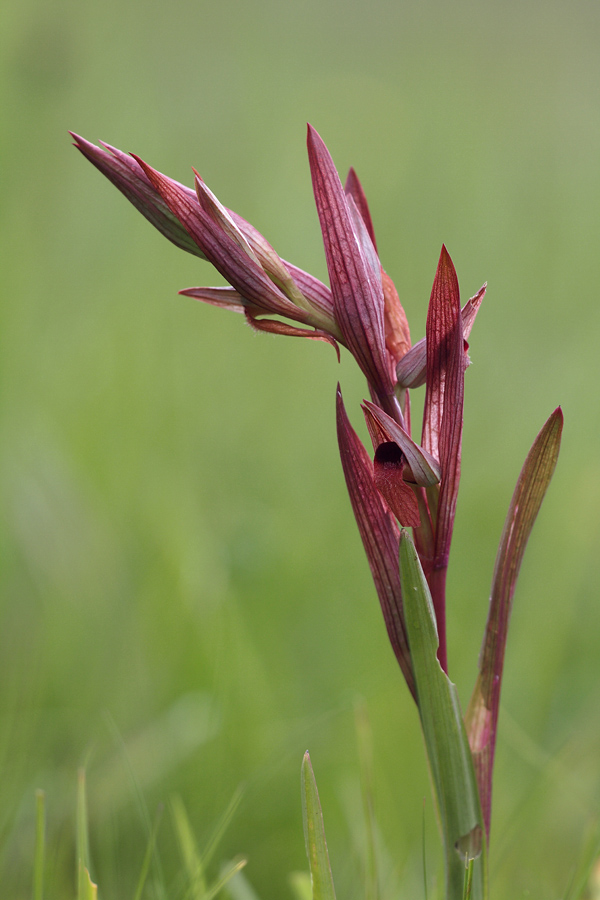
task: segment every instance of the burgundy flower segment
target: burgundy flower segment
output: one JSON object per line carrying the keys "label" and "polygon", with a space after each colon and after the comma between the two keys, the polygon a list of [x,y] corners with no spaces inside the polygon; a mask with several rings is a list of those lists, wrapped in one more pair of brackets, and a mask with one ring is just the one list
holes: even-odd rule
{"label": "burgundy flower segment", "polygon": [[[179,248],[210,262],[226,281],[228,286],[187,288],[179,293],[244,315],[253,329],[325,341],[351,353],[366,379],[370,398],[361,405],[374,452],[371,457],[350,423],[338,384],[336,399],[337,438],[348,493],[374,581],[391,645],[413,698],[419,704],[418,645],[414,642],[412,661],[403,606],[399,552],[408,542],[400,530],[411,527],[418,559],[430,591],[437,631],[439,664],[447,672],[446,631],[446,578],[460,478],[465,370],[469,364],[467,340],[486,291],[485,285],[461,308],[458,278],[447,249],[442,246],[429,301],[425,337],[412,347],[407,319],[394,284],[379,260],[375,232],[365,193],[353,168],[343,186],[323,139],[308,125],[308,155],[330,286],[280,257],[268,241],[240,215],[224,207],[195,171],[193,190],[157,171],[139,158],[105,144],[100,148],[73,134],[76,146],[166,238]],[[492,772],[506,637],[516,581],[525,546],[556,464],[562,429],[561,408],[552,413],[529,452],[508,512],[492,580],[489,614],[479,664],[479,673],[465,722],[486,832],[490,829]],[[409,391],[425,384],[425,399],[420,444],[412,438]],[[440,674],[432,649],[430,655],[435,673]],[[414,597],[408,581],[407,596]]]}

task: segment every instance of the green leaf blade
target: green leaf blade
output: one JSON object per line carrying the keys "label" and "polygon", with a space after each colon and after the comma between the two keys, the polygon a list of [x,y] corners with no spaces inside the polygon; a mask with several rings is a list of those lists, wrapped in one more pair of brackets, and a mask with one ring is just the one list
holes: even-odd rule
{"label": "green leaf blade", "polygon": [[328,853],[321,807],[317,787],[308,752],[306,752],[303,759],[301,774],[303,818],[306,848],[310,868],[313,900],[335,900],[335,891]]}
{"label": "green leaf blade", "polygon": [[414,546],[408,535],[404,531],[400,538],[400,570],[406,625],[417,692],[419,710],[437,805],[445,852],[447,900],[463,900],[465,860],[474,859],[472,895],[473,900],[481,900],[487,896],[487,865],[484,826],[472,758],[464,726],[456,689],[442,669],[437,657],[438,637],[430,592]]}

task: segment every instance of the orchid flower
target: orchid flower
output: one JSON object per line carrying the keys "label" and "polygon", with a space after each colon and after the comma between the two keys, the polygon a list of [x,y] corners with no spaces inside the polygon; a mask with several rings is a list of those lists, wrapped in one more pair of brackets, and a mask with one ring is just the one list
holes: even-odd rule
{"label": "orchid flower", "polygon": [[[463,724],[454,685],[447,679],[446,618],[446,578],[460,482],[465,372],[470,363],[467,340],[486,291],[486,284],[461,307],[458,277],[446,246],[442,246],[429,301],[425,337],[412,347],[407,318],[395,286],[380,262],[373,223],[365,193],[353,168],[343,186],[323,139],[309,124],[307,143],[313,189],[322,235],[330,286],[281,258],[267,240],[241,216],[223,206],[195,170],[193,189],[182,185],[140,160],[105,143],[99,147],[74,134],[75,145],[165,237],[178,247],[211,263],[229,286],[188,288],[179,293],[242,314],[255,330],[311,338],[347,348],[366,378],[370,398],[362,407],[373,448],[372,458],[350,423],[338,384],[336,399],[337,433],[343,472],[394,654],[419,710],[438,803],[446,853],[447,897],[461,897],[461,865],[482,856],[473,897],[486,896],[485,848],[490,828],[492,775],[506,635],[518,572],[529,535],[556,464],[562,428],[562,413],[557,408],[540,432],[523,467],[504,527],[492,582],[489,613],[475,689]],[[426,385],[420,444],[411,436],[410,391]],[[306,803],[317,807],[316,786]],[[412,528],[414,545],[405,530]]]}

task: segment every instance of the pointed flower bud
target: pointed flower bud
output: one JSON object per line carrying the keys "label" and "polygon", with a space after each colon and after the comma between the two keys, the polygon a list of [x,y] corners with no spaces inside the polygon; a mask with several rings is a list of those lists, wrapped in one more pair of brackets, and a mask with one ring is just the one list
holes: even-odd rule
{"label": "pointed flower bud", "polygon": [[[103,150],[78,135],[71,133],[78,150],[117,187],[138,210],[166,237],[178,247],[202,258],[206,258],[199,247],[170,209],[136,160],[132,157],[115,148],[102,142]],[[193,191],[175,182],[179,187],[193,197]]]}

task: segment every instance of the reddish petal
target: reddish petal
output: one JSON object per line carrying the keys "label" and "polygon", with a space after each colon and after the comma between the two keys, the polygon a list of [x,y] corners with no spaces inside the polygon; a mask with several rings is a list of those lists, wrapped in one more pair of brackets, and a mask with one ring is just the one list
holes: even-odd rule
{"label": "reddish petal", "polygon": [[304,294],[297,282],[292,276],[289,268],[259,231],[239,216],[225,208],[196,173],[196,194],[201,207],[241,248],[258,265],[293,304],[307,313],[301,320],[319,330],[323,329],[337,337],[341,337],[333,316],[333,310],[330,302],[328,309],[320,300],[320,295],[314,301],[313,296],[315,285],[309,282],[311,277],[304,273],[310,288],[308,296]]}
{"label": "reddish petal", "polygon": [[333,319],[333,300],[330,289],[318,279],[310,274],[288,262],[284,261],[286,266],[298,287],[315,308],[319,309],[325,314]]}
{"label": "reddish petal", "polygon": [[300,337],[323,341],[330,344],[335,350],[340,363],[340,357],[339,348],[334,338],[326,332],[315,330],[310,330],[294,327],[284,322],[256,317],[258,311],[246,309],[246,319],[249,325],[255,330],[281,335]]}
{"label": "reddish petal", "polygon": [[392,385],[386,357],[383,309],[383,290],[379,279],[371,269],[361,249],[345,196],[331,157],[318,133],[309,125],[308,132],[308,149],[314,193],[321,226],[334,304],[335,317],[347,345],[370,383],[382,398],[390,397]]}
{"label": "reddish petal", "polygon": [[191,297],[200,301],[235,312],[244,313],[247,307],[243,299],[235,289],[228,287],[197,287],[178,291],[180,295]]}
{"label": "reddish petal", "polygon": [[[411,347],[409,327],[405,313],[392,280],[381,267],[381,275],[384,294],[384,322],[385,342],[394,366]],[[347,196],[352,198],[370,237],[375,253],[378,253],[372,220],[365,193],[354,169],[350,168],[346,181],[344,189]]]}
{"label": "reddish petal", "polygon": [[350,167],[344,188],[345,195],[352,197],[356,206],[359,211],[375,249],[377,251],[376,239],[367,199],[359,179],[353,167]]}
{"label": "reddish petal", "polygon": [[479,663],[479,674],[465,719],[478,782],[486,829],[489,837],[491,810],[492,777],[503,666],[508,627],[516,583],[527,542],[557,462],[563,425],[563,416],[560,406],[549,418],[534,442],[521,471],[505,522],[496,560],[491,591],[489,611]]}
{"label": "reddish petal", "polygon": [[382,268],[381,273],[384,296],[384,308],[385,340],[392,366],[395,367],[399,360],[403,358],[410,349],[411,345],[410,331],[407,318],[394,284],[391,278]]}
{"label": "reddish petal", "polygon": [[338,440],[342,465],[352,506],[379,598],[390,642],[413,697],[415,693],[414,683],[404,623],[398,559],[399,547],[399,532],[397,524],[384,503],[374,483],[373,465],[364,447],[349,422],[338,385],[336,403]]}

